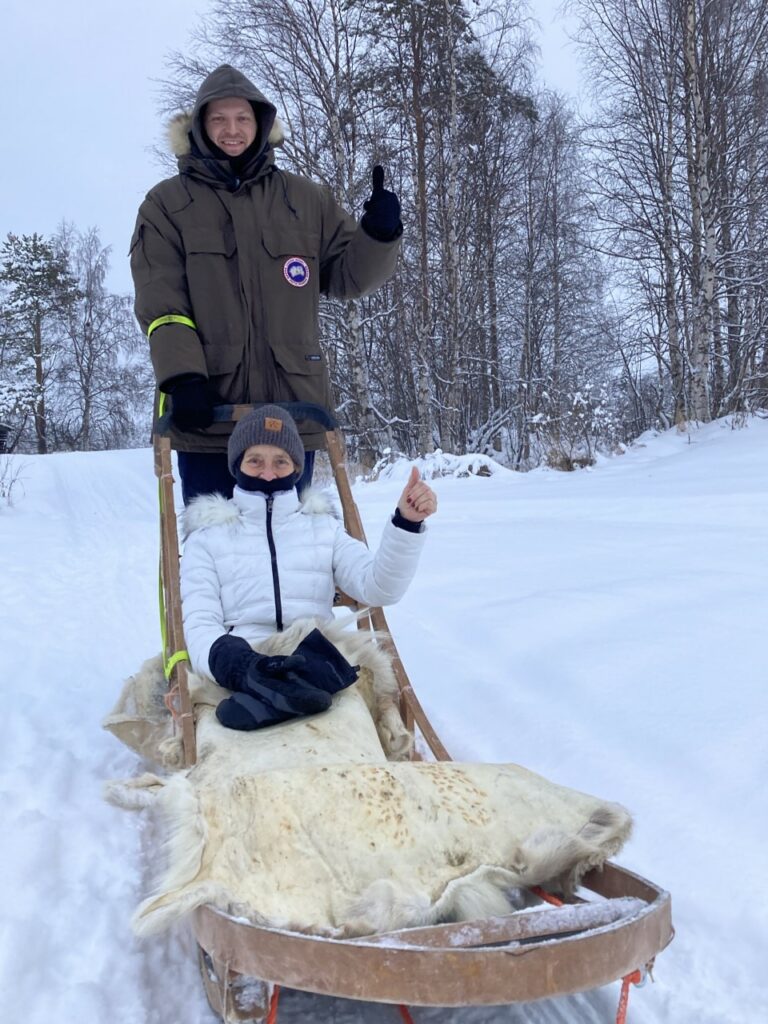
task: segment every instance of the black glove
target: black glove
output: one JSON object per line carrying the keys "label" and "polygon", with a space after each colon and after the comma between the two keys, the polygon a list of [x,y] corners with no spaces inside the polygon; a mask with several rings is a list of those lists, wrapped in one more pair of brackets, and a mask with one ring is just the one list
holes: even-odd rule
{"label": "black glove", "polygon": [[173,422],[180,430],[201,429],[210,426],[213,421],[214,402],[206,378],[195,375],[180,377],[165,384],[165,388],[172,397],[171,414]]}
{"label": "black glove", "polygon": [[309,714],[327,709],[331,702],[331,695],[317,691],[322,700],[318,699],[315,707],[302,713],[279,710],[268,700],[257,697],[248,692],[236,693],[220,702],[216,709],[216,715],[220,723],[226,727],[242,731],[251,731],[268,726],[277,724]]}
{"label": "black glove", "polygon": [[265,702],[244,693],[237,693],[220,702],[216,709],[216,715],[219,722],[225,727],[242,731],[251,731],[268,726],[281,723],[297,716],[284,712],[279,712]]}
{"label": "black glove", "polygon": [[209,667],[214,678],[221,685],[236,692],[234,697],[222,701],[217,709],[218,720],[228,727],[240,729],[254,729],[304,715],[313,714],[327,710],[331,703],[331,695],[297,675],[295,670],[304,664],[303,656],[264,656],[257,654],[243,638],[226,634],[214,641],[209,654]]}
{"label": "black glove", "polygon": [[319,688],[327,694],[334,694],[355,682],[359,673],[359,666],[351,666],[336,647],[317,629],[313,629],[296,648],[294,656],[300,656],[302,663],[293,668],[293,674],[315,687]]}
{"label": "black glove", "polygon": [[275,710],[293,715],[314,714],[328,709],[331,703],[331,694],[318,687],[313,680],[300,674],[305,660],[301,655],[258,657],[248,668],[242,692],[270,703]]}
{"label": "black glove", "polygon": [[209,653],[209,667],[213,677],[219,685],[237,692],[253,692],[259,696],[265,696],[267,691],[285,691],[294,683],[304,684],[302,680],[294,676],[294,670],[304,663],[304,658],[296,655],[265,656],[256,652],[244,638],[229,633],[221,636],[212,644]]}
{"label": "black glove", "polygon": [[364,204],[365,212],[361,220],[361,225],[369,236],[377,240],[386,242],[396,240],[402,233],[402,225],[400,219],[401,210],[399,200],[396,194],[383,188],[384,172],[382,165],[377,165],[373,167],[372,178],[373,186],[371,196]]}
{"label": "black glove", "polygon": [[229,633],[221,636],[211,645],[208,662],[211,675],[220,686],[236,691],[242,690],[246,677],[247,670],[259,657],[244,638]]}

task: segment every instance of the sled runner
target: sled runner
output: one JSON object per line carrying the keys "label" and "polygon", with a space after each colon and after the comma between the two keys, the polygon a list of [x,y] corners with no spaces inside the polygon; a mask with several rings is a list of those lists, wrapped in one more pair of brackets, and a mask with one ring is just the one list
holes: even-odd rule
{"label": "sled runner", "polygon": [[[582,877],[576,895],[567,903],[536,887],[525,911],[341,939],[251,923],[208,904],[193,909],[191,917],[198,946],[201,974],[210,1006],[225,1022],[276,1021],[280,986],[326,995],[399,1005],[404,1019],[410,1019],[406,1006],[478,1006],[530,1001],[588,990],[623,979],[617,1022],[625,1020],[628,986],[639,983],[672,936],[670,895],[648,881],[610,862]],[[159,480],[161,533],[161,601],[163,613],[164,668],[169,687],[167,702],[181,733],[186,767],[196,764],[195,722],[184,651],[178,564],[179,549],[169,440],[155,433],[155,470]],[[417,749],[448,765],[451,759],[420,704],[392,641],[387,639],[399,691],[399,713],[408,732],[418,738]],[[341,438],[329,417],[324,423],[328,452],[348,533],[365,542],[365,535],[346,472]],[[358,628],[389,634],[383,610],[370,608],[358,621]],[[215,411],[218,422],[237,421],[251,406],[227,406]]]}

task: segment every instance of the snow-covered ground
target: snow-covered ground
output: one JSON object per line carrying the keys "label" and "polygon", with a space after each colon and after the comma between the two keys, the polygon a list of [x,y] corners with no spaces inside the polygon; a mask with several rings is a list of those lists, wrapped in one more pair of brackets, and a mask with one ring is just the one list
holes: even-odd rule
{"label": "snow-covered ground", "polygon": [[[741,430],[723,420],[691,433],[647,436],[626,453],[572,475],[547,471],[435,480],[440,502],[418,578],[388,618],[413,683],[445,744],[457,760],[518,762],[557,781],[629,806],[637,828],[620,862],[672,891],[676,940],[657,960],[654,983],[631,993],[629,1024],[751,1024],[768,1018],[764,970],[768,940],[766,874],[768,823],[768,699],[765,638],[768,620],[768,420],[753,419]],[[14,508],[0,507],[0,558],[3,600],[0,633],[4,706],[0,785],[3,803],[0,873],[8,885],[0,913],[0,1020],[31,1024],[211,1024],[189,936],[182,932],[138,943],[127,922],[147,883],[140,819],[102,802],[102,781],[134,773],[136,760],[99,726],[127,676],[158,648],[156,488],[150,450],[11,458],[21,475]],[[466,1024],[495,1021],[532,1024],[614,1021],[619,984],[579,996],[514,1007],[412,1010],[415,1022]],[[280,1002],[280,1021],[395,1022],[397,1009],[286,992]],[[370,539],[374,541],[403,484],[394,475],[354,489]]]}

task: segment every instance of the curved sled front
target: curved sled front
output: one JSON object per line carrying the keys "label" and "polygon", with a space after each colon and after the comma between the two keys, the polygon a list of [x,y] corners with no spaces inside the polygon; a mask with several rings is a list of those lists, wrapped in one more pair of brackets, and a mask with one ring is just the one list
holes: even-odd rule
{"label": "curved sled front", "polygon": [[452,1007],[527,1002],[603,986],[651,963],[672,938],[670,895],[629,871],[610,864],[586,877],[584,887],[604,899],[471,922],[418,928],[352,940],[321,939],[297,933],[254,926],[206,906],[193,912],[196,939],[215,962],[237,973],[313,993],[376,1002]]}

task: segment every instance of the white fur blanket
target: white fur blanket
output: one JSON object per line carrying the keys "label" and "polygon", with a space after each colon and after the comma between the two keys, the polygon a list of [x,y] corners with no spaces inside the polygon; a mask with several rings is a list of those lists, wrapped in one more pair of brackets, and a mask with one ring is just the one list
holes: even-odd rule
{"label": "white fur blanket", "polygon": [[[408,754],[408,739],[395,710],[396,687],[386,655],[361,632],[341,633],[334,625],[326,633],[352,663],[365,665],[362,681],[336,696],[330,712],[248,734],[223,729],[212,709],[225,693],[208,680],[193,679],[199,761],[192,769],[161,778],[153,774],[109,787],[108,796],[123,806],[141,806],[155,799],[168,820],[168,864],[155,893],[139,906],[133,922],[140,935],[158,931],[205,902],[260,924],[334,937],[362,935],[405,927],[509,912],[517,903],[520,888],[540,884],[569,893],[586,871],[616,854],[632,829],[626,809],[552,783],[518,766],[397,761]],[[142,703],[160,720],[156,699],[135,701],[125,690],[114,715],[105,724],[123,738],[141,740],[134,748],[169,767],[174,761],[173,742],[157,728],[151,742],[134,721],[126,730],[126,722]],[[283,634],[268,646],[270,653],[291,649],[299,640]],[[301,626],[303,636],[314,622]]]}
{"label": "white fur blanket", "polygon": [[[290,653],[316,625],[334,643],[351,664],[360,665],[360,677],[354,685],[334,697],[332,711],[245,734],[223,728],[213,714],[214,708],[230,694],[209,678],[189,673],[189,687],[196,720],[198,762],[194,770],[196,779],[215,770],[221,761],[247,765],[250,772],[298,764],[396,760],[409,759],[413,740],[404,727],[398,710],[399,690],[389,657],[381,645],[381,638],[364,631],[346,629],[351,618],[325,623],[312,619],[304,620],[260,643],[258,651],[268,654]],[[166,688],[160,655],[147,660],[136,674],[128,679],[114,708],[102,723],[106,729],[156,767],[171,770],[183,767],[181,735],[174,732],[172,719],[163,702]]]}

